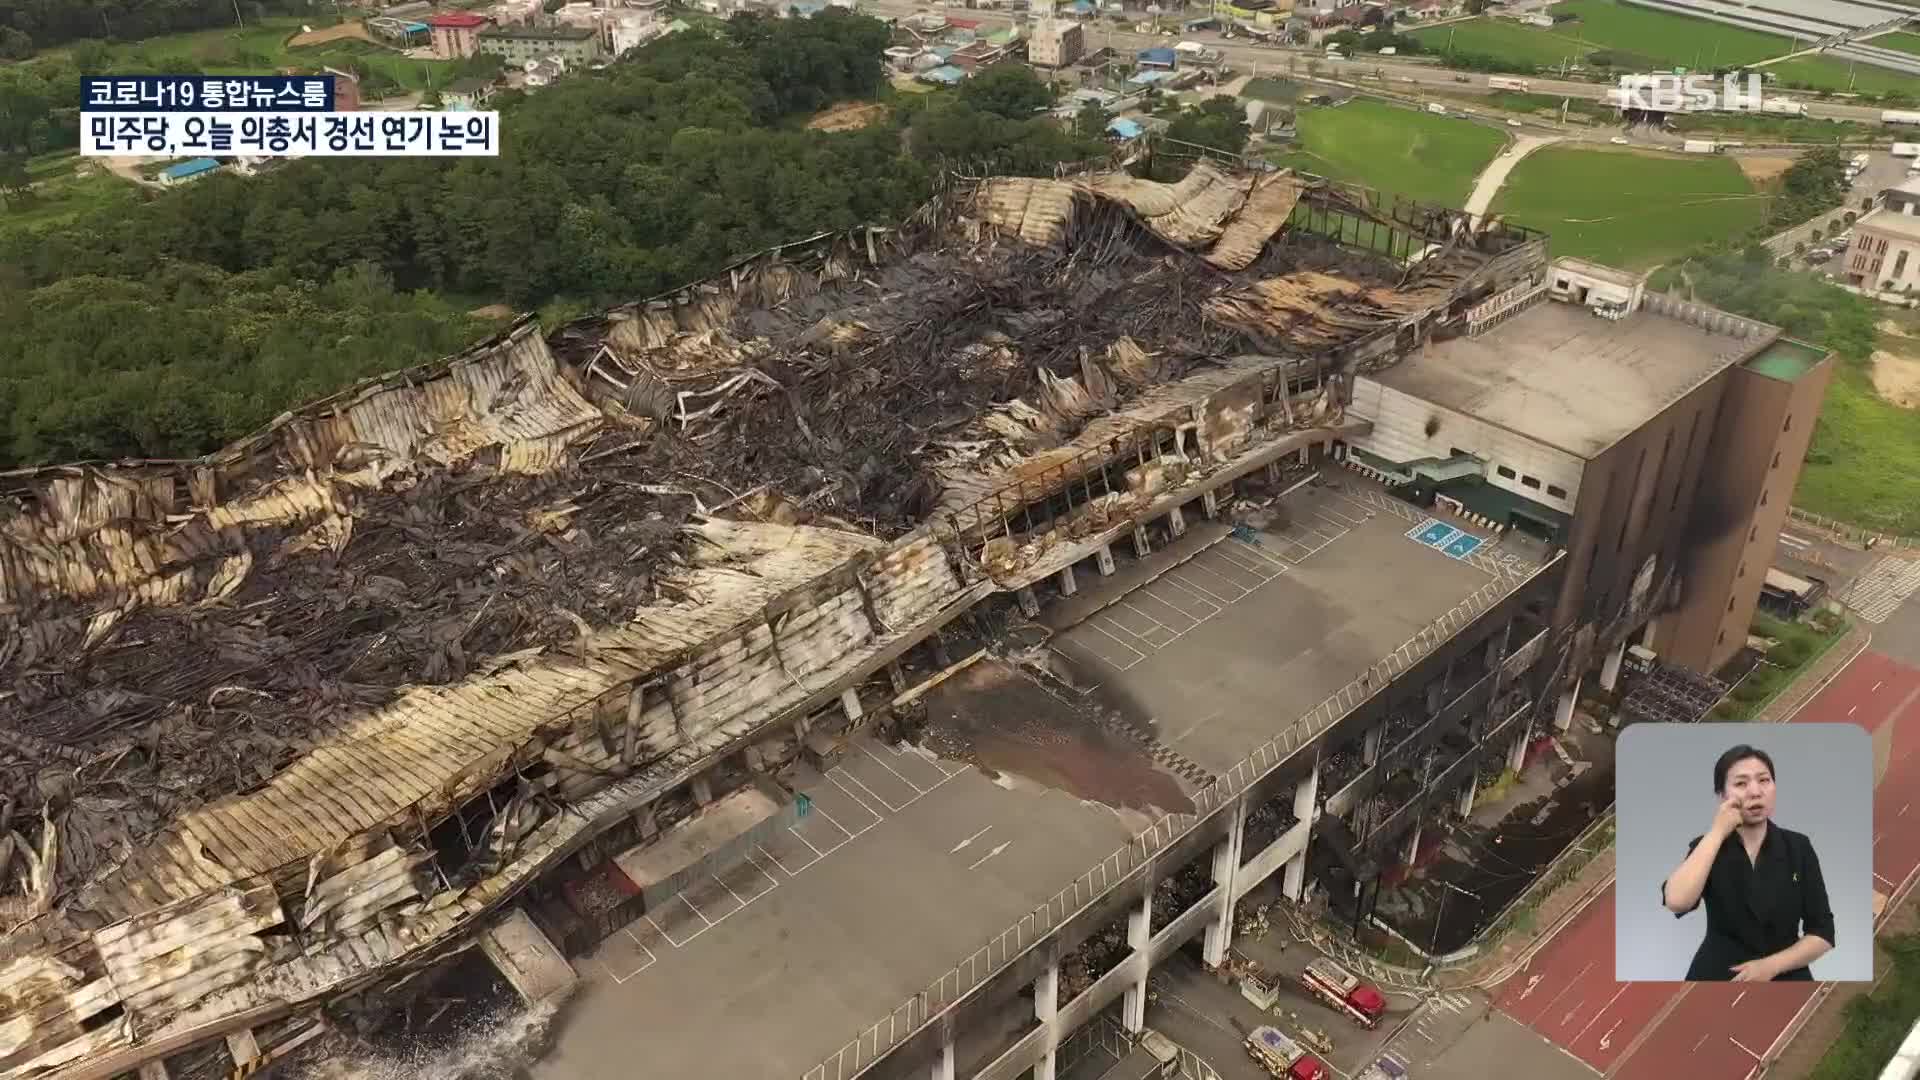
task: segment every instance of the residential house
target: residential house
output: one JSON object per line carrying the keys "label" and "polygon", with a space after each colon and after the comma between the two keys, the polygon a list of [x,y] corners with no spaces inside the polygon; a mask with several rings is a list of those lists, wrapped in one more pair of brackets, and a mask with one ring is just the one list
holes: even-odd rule
{"label": "residential house", "polygon": [[557,59],[541,59],[524,63],[524,85],[531,90],[550,85],[564,74],[565,68]]}
{"label": "residential house", "polygon": [[446,88],[442,96],[444,104],[451,109],[481,109],[492,96],[494,89],[492,81],[484,78],[465,78],[454,81]]}
{"label": "residential house", "polygon": [[1064,68],[1077,62],[1086,52],[1085,28],[1080,24],[1047,18],[1035,27],[1029,49],[1029,60],[1035,67]]}
{"label": "residential house", "polygon": [[567,68],[584,67],[602,58],[604,54],[599,33],[591,28],[561,25],[550,27],[494,28],[479,34],[479,52],[500,56],[511,66],[524,64],[533,60],[555,59]]}
{"label": "residential house", "polygon": [[467,12],[448,12],[435,15],[426,20],[430,31],[434,56],[441,59],[457,59],[471,57],[480,51],[480,35],[492,24],[485,16]]}
{"label": "residential house", "polygon": [[1867,290],[1883,292],[1903,292],[1920,289],[1920,212],[1902,212],[1909,208],[1904,203],[1901,210],[1882,207],[1855,221],[1843,271],[1849,283]]}

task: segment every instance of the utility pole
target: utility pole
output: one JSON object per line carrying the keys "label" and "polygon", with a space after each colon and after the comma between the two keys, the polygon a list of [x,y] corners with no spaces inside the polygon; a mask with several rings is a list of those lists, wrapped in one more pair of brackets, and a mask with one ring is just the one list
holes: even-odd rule
{"label": "utility pole", "polygon": [[1455,892],[1478,901],[1482,898],[1476,894],[1460,888],[1445,881],[1436,879],[1435,883],[1441,886],[1442,890],[1436,913],[1434,925],[1430,938],[1428,954],[1431,961],[1437,949],[1437,938],[1444,911],[1444,904],[1449,892]]}

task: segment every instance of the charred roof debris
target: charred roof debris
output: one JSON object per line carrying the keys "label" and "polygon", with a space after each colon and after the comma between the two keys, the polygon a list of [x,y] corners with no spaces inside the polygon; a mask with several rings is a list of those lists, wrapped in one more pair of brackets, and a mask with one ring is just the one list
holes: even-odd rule
{"label": "charred roof debris", "polygon": [[886,672],[903,698],[899,661],[988,596],[1015,592],[1125,531],[1196,478],[1258,467],[1345,429],[1343,382],[1459,325],[1471,305],[1545,274],[1545,238],[1452,211],[1374,202],[1306,175],[1235,172],[1204,161],[1176,185],[1099,172],[1050,180],[958,180],[901,227],[817,236],[743,261],[717,278],[542,332],[529,317],[459,355],[315,402],[205,460],[59,466],[0,475],[0,1076],[107,1077],[162,1059],[191,1073],[226,1036],[296,1032],[348,996],[392,985],[466,948],[517,897],[563,863],[643,842],[713,796],[798,754],[821,718],[862,716],[861,687]]}

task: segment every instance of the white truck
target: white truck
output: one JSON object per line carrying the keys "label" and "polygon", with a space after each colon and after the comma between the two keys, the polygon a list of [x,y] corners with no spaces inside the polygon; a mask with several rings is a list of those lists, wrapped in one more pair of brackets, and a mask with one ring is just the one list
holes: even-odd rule
{"label": "white truck", "polygon": [[1446,107],[1442,104],[1436,103],[1428,103],[1425,110],[1429,113],[1439,115],[1446,115],[1447,111]]}
{"label": "white truck", "polygon": [[1803,103],[1782,98],[1764,99],[1761,108],[1762,113],[1793,116],[1806,116],[1808,107]]}
{"label": "white truck", "polygon": [[1920,125],[1920,111],[1904,110],[1883,110],[1881,114],[1881,122],[1887,124]]}
{"label": "white truck", "polygon": [[1527,80],[1509,77],[1494,76],[1488,78],[1487,83],[1490,89],[1526,92],[1531,85]]}
{"label": "white truck", "polygon": [[1718,147],[1715,142],[1708,140],[1685,140],[1683,147],[1684,152],[1709,154],[1717,152]]}
{"label": "white truck", "polygon": [[1920,158],[1920,143],[1897,142],[1892,144],[1890,152],[1895,158]]}

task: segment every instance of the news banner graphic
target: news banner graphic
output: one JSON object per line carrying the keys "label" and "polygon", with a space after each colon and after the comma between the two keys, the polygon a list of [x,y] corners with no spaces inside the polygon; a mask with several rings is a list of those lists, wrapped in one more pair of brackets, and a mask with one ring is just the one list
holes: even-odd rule
{"label": "news banner graphic", "polygon": [[82,154],[91,156],[392,157],[447,157],[498,156],[499,148],[498,112],[423,112],[335,111],[335,76],[147,76],[82,78]]}

